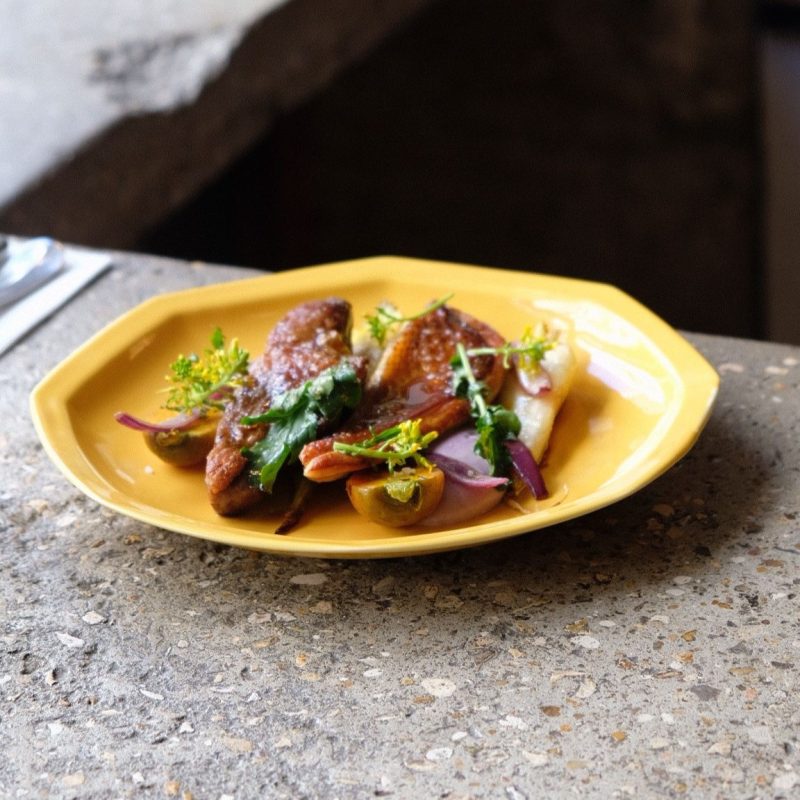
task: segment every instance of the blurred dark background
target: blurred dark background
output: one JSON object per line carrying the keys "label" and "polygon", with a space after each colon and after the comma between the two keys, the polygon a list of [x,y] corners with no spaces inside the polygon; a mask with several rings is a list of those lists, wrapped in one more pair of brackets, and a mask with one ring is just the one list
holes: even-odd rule
{"label": "blurred dark background", "polygon": [[[0,51],[0,72],[19,62],[28,72],[0,84],[8,108],[27,108],[0,128],[0,151],[17,155],[0,163],[0,232],[36,235],[45,232],[69,242],[275,270],[377,255],[393,254],[565,275],[616,284],[681,329],[800,343],[800,269],[800,0],[241,0],[174,0],[170,15],[128,0],[98,19],[103,0],[88,0],[73,11],[49,0],[45,17],[27,5],[20,31]],[[70,45],[52,49],[60,80],[31,58],[47,20],[54,33]]]}
{"label": "blurred dark background", "polygon": [[439,0],[311,100],[279,120],[270,134],[222,177],[139,243],[142,249],[165,254],[277,269],[378,254],[399,254],[561,274],[615,283],[658,311],[676,327],[757,337],[764,333],[760,264],[760,129],[758,121],[756,10],[747,0],[712,2],[623,2]]}

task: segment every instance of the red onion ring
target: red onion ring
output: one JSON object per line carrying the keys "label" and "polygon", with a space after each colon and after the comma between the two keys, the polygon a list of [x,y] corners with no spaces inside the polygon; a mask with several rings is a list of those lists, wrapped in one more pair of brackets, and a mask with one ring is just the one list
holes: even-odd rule
{"label": "red onion ring", "polygon": [[496,488],[508,483],[507,478],[479,473],[469,465],[439,453],[432,452],[427,455],[429,460],[442,470],[447,478],[466,486],[477,489]]}
{"label": "red onion ring", "polygon": [[536,499],[545,499],[549,494],[539,467],[529,450],[522,442],[516,439],[504,442],[516,470],[531,490]]}
{"label": "red onion ring", "polygon": [[199,423],[203,416],[198,412],[192,412],[188,414],[181,414],[159,423],[150,422],[134,416],[126,412],[116,412],[114,416],[115,420],[126,427],[139,431],[157,433],[162,432],[166,433],[190,429]]}

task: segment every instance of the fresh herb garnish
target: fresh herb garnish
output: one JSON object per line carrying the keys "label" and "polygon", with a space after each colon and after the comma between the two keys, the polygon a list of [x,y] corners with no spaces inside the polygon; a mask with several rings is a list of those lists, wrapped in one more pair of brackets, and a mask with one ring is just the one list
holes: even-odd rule
{"label": "fresh herb garnish", "polygon": [[371,436],[359,443],[354,444],[334,442],[334,451],[356,456],[373,459],[377,462],[384,462],[390,474],[384,485],[385,492],[398,503],[409,503],[413,498],[420,479],[413,470],[405,468],[408,461],[413,460],[418,467],[432,470],[433,466],[421,453],[439,435],[435,430],[422,435],[421,428],[421,419],[404,421]]}
{"label": "fresh herb garnish", "polygon": [[333,447],[334,451],[356,456],[364,457],[385,462],[390,473],[402,466],[411,458],[419,466],[431,468],[431,464],[421,453],[439,434],[435,431],[421,434],[421,419],[403,421],[402,422],[371,436],[359,443],[353,444],[335,442]]}
{"label": "fresh herb garnish", "polygon": [[513,356],[517,356],[521,367],[526,370],[535,370],[547,352],[555,346],[556,340],[548,336],[546,328],[539,326],[536,331],[529,327],[525,331],[519,343],[507,342],[500,347],[491,347],[471,348],[466,350],[468,356],[493,355],[502,357],[504,369],[509,367]]}
{"label": "fresh herb garnish", "polygon": [[508,475],[511,465],[511,458],[504,444],[506,440],[516,438],[521,428],[520,420],[514,412],[500,405],[489,405],[486,400],[487,385],[476,378],[471,366],[468,352],[462,343],[458,343],[456,353],[451,362],[453,369],[453,387],[455,395],[468,399],[478,437],[474,450],[490,463],[492,475]]}
{"label": "fresh herb garnish", "polygon": [[246,425],[270,423],[266,437],[243,451],[250,462],[251,482],[267,493],[271,491],[280,469],[286,464],[296,461],[302,447],[316,438],[321,422],[335,423],[345,409],[354,409],[361,397],[361,385],[354,367],[348,362],[342,361],[302,385],[279,396],[266,413],[256,416],[245,417],[240,421]]}
{"label": "fresh herb garnish", "polygon": [[375,315],[366,315],[365,318],[369,327],[371,336],[383,347],[389,330],[393,325],[415,320],[441,307],[452,298],[453,294],[447,296],[431,303],[418,313],[410,316],[403,316],[397,313],[392,306],[385,304],[377,305]]}
{"label": "fresh herb garnish", "polygon": [[171,372],[166,378],[172,385],[163,408],[182,413],[193,412],[204,414],[212,410],[221,410],[231,391],[246,380],[249,357],[248,352],[240,347],[237,339],[232,339],[227,349],[221,329],[217,326],[211,335],[211,346],[204,351],[202,358],[195,354],[179,356],[170,366]]}

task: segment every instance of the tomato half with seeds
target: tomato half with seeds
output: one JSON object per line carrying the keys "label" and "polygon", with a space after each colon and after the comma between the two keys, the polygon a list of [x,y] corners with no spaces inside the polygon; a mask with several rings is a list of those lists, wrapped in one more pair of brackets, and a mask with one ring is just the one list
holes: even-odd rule
{"label": "tomato half with seeds", "polygon": [[346,485],[348,497],[356,511],[373,522],[390,527],[403,527],[416,524],[434,511],[440,502],[444,491],[445,475],[439,468],[416,467],[403,469],[392,473],[368,471],[353,473],[348,479]]}
{"label": "tomato half with seeds", "polygon": [[188,467],[201,465],[212,448],[214,443],[216,431],[220,417],[216,415],[211,415],[206,419],[202,420],[194,426],[184,429],[145,432],[144,437],[148,448],[164,462],[181,467]]}

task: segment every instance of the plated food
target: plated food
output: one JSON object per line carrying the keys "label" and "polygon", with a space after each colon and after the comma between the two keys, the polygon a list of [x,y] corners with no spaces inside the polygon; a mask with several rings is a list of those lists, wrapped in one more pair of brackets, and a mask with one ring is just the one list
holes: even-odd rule
{"label": "plated food", "polygon": [[[301,521],[303,510],[314,484],[341,482],[355,511],[376,524],[392,527],[453,525],[476,519],[502,501],[529,491],[538,500],[548,496],[539,465],[546,451],[556,415],[568,392],[577,362],[563,328],[554,331],[534,320],[517,339],[507,339],[487,323],[451,304],[450,296],[431,302],[409,315],[386,302],[376,307],[352,337],[353,315],[349,301],[336,296],[302,302],[289,310],[270,331],[263,351],[251,360],[235,338],[226,349],[223,333],[217,328],[204,355],[181,355],[172,365],[169,396],[163,407],[178,414],[165,421],[149,422],[122,411],[115,414],[118,422],[143,432],[149,448],[164,461],[177,467],[203,466],[210,505],[222,516],[238,516],[258,507],[281,516],[275,533],[286,533]],[[505,404],[493,402],[502,394]]]}
{"label": "plated food", "polygon": [[[389,256],[312,267],[158,294],[112,321],[49,372],[31,394],[32,419],[45,450],[67,479],[95,502],[146,525],[229,545],[284,555],[331,558],[405,557],[476,546],[549,527],[607,506],[635,492],[660,475],[690,448],[707,420],[720,381],[714,370],[686,339],[640,303],[613,286],[563,277]],[[190,467],[178,469],[156,457],[139,435],[112,421],[120,408],[149,419],[158,418],[162,375],[177,353],[202,349],[217,325],[253,355],[262,352],[266,335],[293,308],[311,298],[345,297],[354,308],[355,334],[364,329],[363,318],[387,297],[406,313],[417,313],[429,299],[446,297],[455,289],[451,303],[477,317],[507,338],[515,338],[536,320],[566,320],[568,340],[579,363],[551,434],[541,470],[550,496],[538,501],[528,492],[485,513],[461,524],[429,524],[397,528],[376,524],[353,510],[341,481],[315,484],[301,521],[288,536],[273,535],[279,518],[260,508],[237,516],[221,516],[211,506],[202,472]]]}

